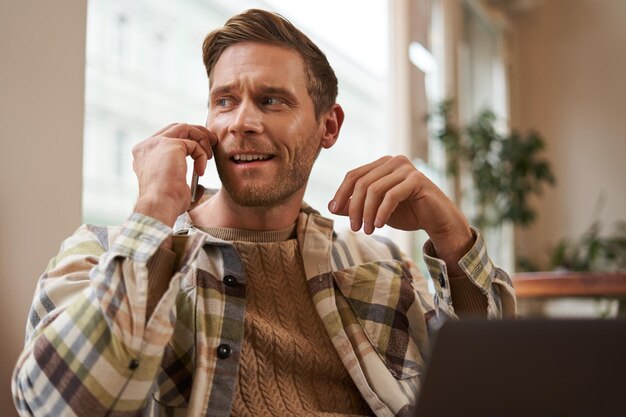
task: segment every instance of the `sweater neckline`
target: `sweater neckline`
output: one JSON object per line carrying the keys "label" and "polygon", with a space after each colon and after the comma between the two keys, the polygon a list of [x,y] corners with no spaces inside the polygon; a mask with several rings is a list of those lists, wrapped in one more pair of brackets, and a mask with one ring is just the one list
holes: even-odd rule
{"label": "sweater neckline", "polygon": [[261,231],[232,228],[218,227],[212,227],[194,226],[195,228],[205,232],[216,238],[233,242],[237,241],[257,243],[280,242],[295,238],[296,233],[296,223],[295,223],[287,228],[275,231]]}

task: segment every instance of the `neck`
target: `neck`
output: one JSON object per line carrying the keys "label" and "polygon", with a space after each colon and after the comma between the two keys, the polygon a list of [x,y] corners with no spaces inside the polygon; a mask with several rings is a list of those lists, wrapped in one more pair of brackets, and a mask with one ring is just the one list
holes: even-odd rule
{"label": "neck", "polygon": [[226,191],[222,188],[212,197],[189,212],[192,222],[196,225],[206,227],[221,227],[260,231],[273,231],[286,229],[295,223],[299,213],[303,199],[304,188],[296,193],[287,200],[275,206],[269,207],[250,207],[237,205],[230,197]]}

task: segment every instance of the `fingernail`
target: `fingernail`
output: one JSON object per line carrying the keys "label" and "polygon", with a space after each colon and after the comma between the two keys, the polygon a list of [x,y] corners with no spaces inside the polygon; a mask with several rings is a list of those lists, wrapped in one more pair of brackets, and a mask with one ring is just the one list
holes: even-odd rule
{"label": "fingernail", "polygon": [[336,208],[337,204],[335,200],[331,200],[328,207],[329,207],[329,211],[334,213],[336,210]]}
{"label": "fingernail", "polygon": [[357,231],[359,230],[361,226],[361,222],[359,222],[355,220],[351,220],[351,228],[353,231]]}

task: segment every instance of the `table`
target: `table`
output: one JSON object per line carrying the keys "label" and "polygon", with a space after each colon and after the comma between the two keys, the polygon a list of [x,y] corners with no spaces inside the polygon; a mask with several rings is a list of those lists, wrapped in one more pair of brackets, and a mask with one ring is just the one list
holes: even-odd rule
{"label": "table", "polygon": [[618,301],[618,316],[626,316],[626,273],[586,272],[558,271],[547,271],[545,272],[518,273],[513,276],[513,282],[518,300],[521,305],[531,305],[532,314],[540,313],[538,305],[554,299],[565,298],[609,299]]}

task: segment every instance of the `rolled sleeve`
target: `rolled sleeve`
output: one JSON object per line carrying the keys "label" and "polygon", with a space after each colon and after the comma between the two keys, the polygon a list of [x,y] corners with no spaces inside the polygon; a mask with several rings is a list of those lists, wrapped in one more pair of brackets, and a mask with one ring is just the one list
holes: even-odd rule
{"label": "rolled sleeve", "polygon": [[[514,291],[509,276],[501,269],[496,267],[488,255],[487,248],[483,237],[478,229],[471,227],[474,238],[474,244],[466,254],[459,260],[458,264],[472,284],[479,288],[481,292],[487,296],[488,318],[499,318],[505,315],[515,315],[516,305]],[[423,256],[435,289],[438,307],[445,309],[447,313],[456,318],[452,306],[452,298],[450,288],[450,281],[453,277],[448,276],[446,262],[436,257],[434,247],[429,239],[423,247]]]}

